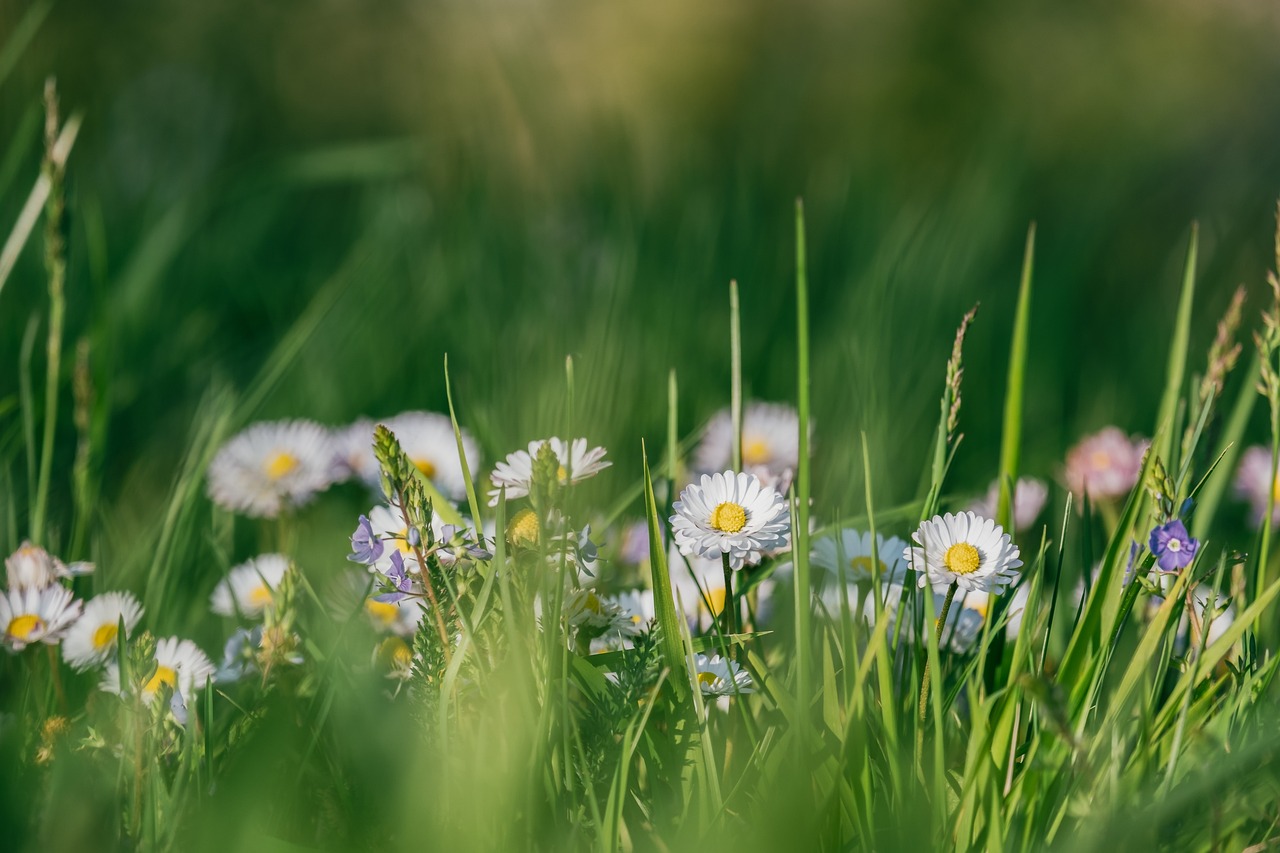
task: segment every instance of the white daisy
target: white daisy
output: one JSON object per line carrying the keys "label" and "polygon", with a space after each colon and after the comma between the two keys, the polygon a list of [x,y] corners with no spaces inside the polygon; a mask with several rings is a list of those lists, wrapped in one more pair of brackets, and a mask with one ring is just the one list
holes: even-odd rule
{"label": "white daisy", "polygon": [[144,609],[130,592],[107,592],[93,598],[85,604],[83,614],[68,630],[62,644],[62,654],[65,661],[79,672],[104,663],[113,657],[117,646],[119,625],[123,621],[127,638],[141,618]]}
{"label": "white daisy", "polygon": [[752,474],[727,472],[701,476],[700,483],[687,486],[673,506],[675,513],[670,519],[675,542],[682,554],[716,558],[727,553],[732,569],[740,569],[745,565],[759,562],[762,552],[787,547],[789,539],[789,510],[783,497]]}
{"label": "white daisy", "polygon": [[373,438],[376,422],[368,418],[360,418],[348,426],[335,429],[330,435],[334,454],[335,480],[357,479],[371,486],[376,486],[379,481],[379,466],[373,448]]}
{"label": "white daisy", "polygon": [[42,590],[32,589],[13,589],[0,596],[0,627],[4,632],[1,641],[11,653],[19,652],[28,645],[38,642],[56,645],[81,612],[82,602],[74,600],[70,590],[55,584]]}
{"label": "white daisy", "polygon": [[216,454],[208,470],[208,492],[213,501],[224,508],[253,517],[276,517],[282,510],[303,505],[334,482],[333,447],[328,430],[312,421],[294,420],[255,424],[229,440]]}
{"label": "white daisy", "polygon": [[695,659],[696,679],[703,695],[712,696],[729,696],[754,692],[754,684],[750,673],[734,661],[723,658],[719,654],[709,657],[704,654],[698,654]]}
{"label": "white daisy", "polygon": [[[787,404],[752,401],[744,408],[742,420],[742,456],[743,470],[754,474],[771,485],[789,478],[798,464],[799,448],[799,422],[796,410]],[[697,473],[711,473],[724,470],[732,466],[733,423],[730,408],[719,410],[707,424],[701,441],[694,453],[693,466]]]}
{"label": "white daisy", "polygon": [[[170,637],[158,641],[154,657],[155,668],[141,688],[142,698],[150,703],[164,685],[181,697],[188,698],[204,687],[206,683],[215,673],[217,669],[209,658],[192,640]],[[119,695],[121,691],[118,666],[115,662],[108,662],[99,688],[104,691]]]}
{"label": "white daisy", "polygon": [[[1048,492],[1047,486],[1043,481],[1029,477],[1020,477],[1015,483],[1012,512],[1014,529],[1020,531],[1025,530],[1031,527],[1039,516],[1047,500]],[[993,481],[984,497],[973,502],[967,509],[980,517],[995,518],[998,510],[1000,485],[998,480]]]}
{"label": "white daisy", "polygon": [[604,460],[606,450],[602,447],[588,448],[587,438],[579,438],[567,443],[556,437],[529,442],[527,451],[517,451],[509,454],[503,462],[499,462],[490,476],[494,488],[489,491],[490,499],[489,506],[496,506],[504,486],[508,500],[528,495],[531,488],[533,462],[544,445],[549,444],[559,462],[558,477],[561,486],[571,485],[594,476],[613,463]]}
{"label": "white daisy", "polygon": [[59,579],[91,573],[94,568],[92,563],[78,562],[68,565],[50,554],[44,549],[25,540],[15,552],[5,560],[7,586],[11,590],[42,590],[54,584]]}
{"label": "white daisy", "polygon": [[1022,566],[1018,548],[1000,526],[971,512],[949,513],[924,521],[912,536],[918,546],[905,549],[904,556],[917,573],[920,587],[932,582],[935,588],[957,583],[962,591],[978,590],[998,593],[1018,579],[1017,568]]}
{"label": "white daisy", "polygon": [[376,645],[373,654],[373,662],[376,668],[384,672],[387,678],[396,681],[406,681],[412,676],[412,666],[415,660],[415,655],[409,644],[399,636],[392,635],[385,638]]}
{"label": "white daisy", "polygon": [[419,599],[408,598],[395,602],[378,601],[373,596],[365,601],[365,611],[373,627],[380,632],[393,634],[400,637],[413,637],[425,614],[425,611]]}
{"label": "white daisy", "polygon": [[[396,437],[403,451],[423,475],[448,499],[454,502],[460,502],[466,499],[465,479],[451,419],[444,415],[422,411],[412,411],[397,415],[383,422]],[[466,457],[474,480],[480,469],[480,453],[478,444],[464,429],[461,434]]]}
{"label": "white daisy", "polygon": [[655,615],[652,590],[629,590],[612,598],[612,603],[618,607],[618,614],[605,633],[591,641],[590,650],[591,654],[630,648],[633,639],[645,630]]}
{"label": "white daisy", "polygon": [[616,602],[587,587],[571,590],[564,600],[563,611],[566,622],[571,628],[583,627],[606,631],[612,628],[620,628],[631,625],[630,620]]}
{"label": "white daisy", "polygon": [[[826,570],[824,586],[839,588],[842,575],[846,587],[869,581],[877,574],[883,582],[902,581],[908,570],[904,552],[908,544],[897,537],[885,538],[878,533],[873,556],[871,533],[845,528],[836,533],[820,537],[813,542],[811,560],[813,565]],[[873,557],[878,559],[878,567],[873,561]]]}
{"label": "white daisy", "polygon": [[230,616],[258,617],[272,602],[273,593],[289,569],[290,561],[288,557],[278,554],[264,554],[233,567],[227,576],[215,588],[211,596],[211,609],[217,615]]}

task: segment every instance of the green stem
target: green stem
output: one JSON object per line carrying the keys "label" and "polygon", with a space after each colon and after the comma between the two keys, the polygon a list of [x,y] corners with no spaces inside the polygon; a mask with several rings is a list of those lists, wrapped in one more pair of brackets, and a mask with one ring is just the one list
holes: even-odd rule
{"label": "green stem", "polygon": [[733,588],[733,572],[730,561],[729,553],[722,553],[722,564],[724,576],[724,602],[722,612],[726,641],[728,645],[728,638],[737,632],[736,627],[738,612],[738,605]]}
{"label": "green stem", "polygon": [[[919,719],[922,724],[926,721],[930,686],[930,660],[926,657],[920,692]],[[947,617],[955,595],[958,585],[953,582],[948,591],[936,625],[936,642],[940,646]]]}

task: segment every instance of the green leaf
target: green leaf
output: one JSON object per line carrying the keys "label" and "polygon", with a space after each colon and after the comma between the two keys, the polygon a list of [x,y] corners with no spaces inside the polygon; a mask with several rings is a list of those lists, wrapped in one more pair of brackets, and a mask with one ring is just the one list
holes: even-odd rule
{"label": "green leaf", "polygon": [[655,616],[661,632],[661,649],[664,661],[673,675],[670,681],[679,701],[685,697],[690,688],[690,678],[681,646],[679,621],[682,617],[676,612],[666,558],[664,543],[663,528],[658,516],[647,454],[642,443],[644,491],[649,534],[651,582],[654,598]]}

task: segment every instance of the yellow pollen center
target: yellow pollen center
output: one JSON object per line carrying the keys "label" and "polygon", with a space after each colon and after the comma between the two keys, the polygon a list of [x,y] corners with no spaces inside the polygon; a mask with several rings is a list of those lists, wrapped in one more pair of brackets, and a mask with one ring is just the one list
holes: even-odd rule
{"label": "yellow pollen center", "polygon": [[963,575],[971,574],[979,568],[981,560],[979,552],[972,544],[962,542],[951,545],[946,552],[943,560],[947,569],[956,574]]}
{"label": "yellow pollen center", "polygon": [[409,541],[407,528],[401,528],[398,533],[393,539],[394,546],[403,556],[407,556],[413,553],[413,549]]}
{"label": "yellow pollen center", "polygon": [[250,606],[254,609],[259,609],[264,608],[272,603],[272,593],[270,588],[265,585],[259,585],[249,592],[248,599]]}
{"label": "yellow pollen center", "polygon": [[537,517],[532,509],[524,508],[513,517],[508,526],[508,541],[515,547],[533,547],[537,545],[539,534],[539,526]]}
{"label": "yellow pollen center", "polygon": [[1104,470],[1110,467],[1111,461],[1110,455],[1107,451],[1101,450],[1094,450],[1089,457],[1090,465],[1096,470]]}
{"label": "yellow pollen center", "polygon": [[583,604],[583,609],[598,615],[602,613],[602,603],[599,597],[593,592],[589,592],[586,597]]}
{"label": "yellow pollen center", "polygon": [[415,458],[412,461],[415,466],[426,478],[431,479],[436,475],[437,470],[435,465],[429,459],[421,459]]}
{"label": "yellow pollen center", "polygon": [[98,627],[92,635],[92,645],[95,650],[102,650],[114,644],[116,640],[118,632],[118,625],[113,623],[107,623]]}
{"label": "yellow pollen center", "polygon": [[697,679],[700,685],[709,687],[713,687],[718,677],[716,674],[709,672],[698,672]]}
{"label": "yellow pollen center", "polygon": [[377,654],[379,662],[388,669],[406,669],[412,664],[412,651],[404,640],[397,637],[387,637],[379,646]]}
{"label": "yellow pollen center", "polygon": [[705,608],[707,604],[710,608],[710,617],[717,618],[723,610],[725,605],[726,595],[725,588],[710,588],[706,589],[706,600],[699,599],[699,604]]}
{"label": "yellow pollen center", "polygon": [[368,599],[365,604],[366,610],[373,619],[384,626],[390,626],[395,622],[398,616],[398,608],[392,603],[379,601],[372,599]]}
{"label": "yellow pollen center", "polygon": [[287,452],[277,452],[268,459],[265,465],[265,471],[268,478],[272,480],[278,480],[294,472],[300,466],[300,460],[292,454]]}
{"label": "yellow pollen center", "polygon": [[736,533],[744,528],[747,518],[745,509],[737,503],[729,502],[722,502],[713,509],[709,522],[711,527],[725,533]]}
{"label": "yellow pollen center", "polygon": [[[869,556],[861,556],[850,559],[850,568],[853,573],[870,577],[874,574],[873,570],[878,564]],[[879,575],[886,574],[887,568],[883,561],[879,561],[878,565]]]}
{"label": "yellow pollen center", "polygon": [[742,448],[742,458],[744,466],[756,466],[765,464],[770,461],[772,455],[768,443],[758,438],[746,440]]}
{"label": "yellow pollen center", "polygon": [[1280,478],[1277,478],[1275,486],[1273,492],[1273,496],[1276,502],[1280,503]]}
{"label": "yellow pollen center", "polygon": [[16,617],[9,623],[6,633],[14,638],[25,641],[30,639],[36,632],[42,628],[43,623],[39,616],[32,614],[25,614]]}
{"label": "yellow pollen center", "polygon": [[144,693],[156,693],[161,685],[167,685],[172,689],[176,690],[176,671],[169,667],[162,665],[158,665],[156,671],[152,677],[143,688]]}
{"label": "yellow pollen center", "polygon": [[560,465],[557,470],[557,478],[560,484],[563,485],[567,484],[569,477],[567,469],[564,465]]}

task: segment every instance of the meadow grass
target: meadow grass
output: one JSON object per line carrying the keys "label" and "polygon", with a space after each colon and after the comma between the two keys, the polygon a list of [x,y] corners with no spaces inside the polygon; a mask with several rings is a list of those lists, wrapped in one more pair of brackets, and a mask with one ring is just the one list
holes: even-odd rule
{"label": "meadow grass", "polygon": [[[565,323],[590,327],[589,344],[568,361],[547,312],[523,328],[485,328],[483,305],[503,288],[416,294],[409,305],[443,322],[479,326],[469,349],[422,365],[397,352],[392,281],[411,260],[389,248],[408,234],[393,205],[376,205],[361,239],[324,259],[332,272],[243,379],[212,380],[195,410],[160,414],[145,431],[181,435],[181,452],[146,460],[143,439],[108,442],[107,425],[131,431],[152,414],[111,422],[110,410],[149,393],[92,367],[96,355],[163,314],[162,273],[210,200],[184,200],[136,246],[99,318],[67,305],[66,264],[94,240],[63,221],[67,126],[50,106],[43,172],[44,235],[21,220],[9,239],[28,253],[0,297],[42,281],[48,295],[23,330],[13,395],[0,398],[1,538],[13,589],[20,543],[29,539],[66,561],[93,559],[94,572],[55,580],[83,600],[110,590],[131,589],[146,610],[138,626],[115,625],[117,693],[99,690],[100,668],[77,674],[47,642],[16,649],[10,622],[0,674],[3,822],[13,849],[913,849],[1265,849],[1278,835],[1280,716],[1275,704],[1276,580],[1267,522],[1252,542],[1224,500],[1261,386],[1271,414],[1268,460],[1280,438],[1277,307],[1268,301],[1254,355],[1236,367],[1241,318],[1225,320],[1203,365],[1191,342],[1213,325],[1197,313],[1198,229],[1190,230],[1175,309],[1130,332],[1132,344],[1168,352],[1163,375],[1146,377],[1148,451],[1119,493],[1070,496],[1059,484],[1033,524],[1017,522],[1027,421],[1034,350],[1036,228],[1027,232],[1020,278],[1001,291],[1007,303],[953,316],[958,333],[923,345],[888,385],[919,384],[898,396],[892,416],[814,402],[856,397],[832,367],[843,362],[813,336],[809,257],[803,205],[792,228],[753,235],[795,263],[788,285],[730,284],[718,318],[672,318],[670,336],[700,339],[652,369],[651,354],[609,345],[626,319],[610,296],[565,308]],[[266,512],[230,509],[211,489],[220,450],[256,421],[314,416],[359,382],[326,389],[319,379],[345,346],[370,360],[384,351],[415,406],[440,409],[461,489],[414,461],[406,430],[368,430],[373,485],[354,476]],[[710,412],[728,406],[728,469],[761,473],[744,438],[757,386],[792,404],[795,462],[769,478],[785,500],[790,543],[727,575],[723,606],[713,601],[719,560],[704,574],[671,543],[673,504],[699,472]],[[930,595],[887,543],[944,511],[959,511],[988,484],[955,476],[976,402],[1002,399],[979,442],[998,451],[992,519],[1015,538],[1023,561],[1015,587],[977,603],[954,584]],[[487,495],[492,464],[533,438],[607,435],[608,468],[576,485],[566,455],[531,450],[526,495]],[[266,552],[289,558],[260,611],[210,614],[210,593],[233,566]],[[217,664],[235,629],[258,626],[226,662],[241,669],[187,687],[155,657],[158,637],[192,638]],[[384,552],[403,554],[413,579],[381,561],[368,572],[347,562],[358,517],[387,500],[401,529],[376,536]],[[304,182],[395,159],[385,149],[295,162],[284,180]],[[1192,563],[1164,573],[1150,533],[1184,519],[1198,542]],[[487,268],[482,234],[435,256],[437,281]],[[370,598],[402,593],[418,615],[404,635],[380,627]],[[1007,348],[1005,385],[971,369],[965,347]],[[621,611],[621,593],[651,592],[648,610]],[[725,660],[728,683],[699,677],[711,655]],[[870,533],[867,554],[847,552],[843,531]],[[648,544],[639,558],[624,547],[640,524]],[[1261,516],[1272,518],[1275,468],[1272,464]],[[121,465],[103,457],[121,445],[140,456]],[[451,539],[432,519],[474,528]],[[821,542],[831,541],[838,566],[821,566]],[[639,622],[596,624],[611,608]],[[852,558],[865,560],[867,575],[843,570]],[[644,427],[627,432],[618,423],[635,414]],[[66,329],[84,330],[73,351]]]}

